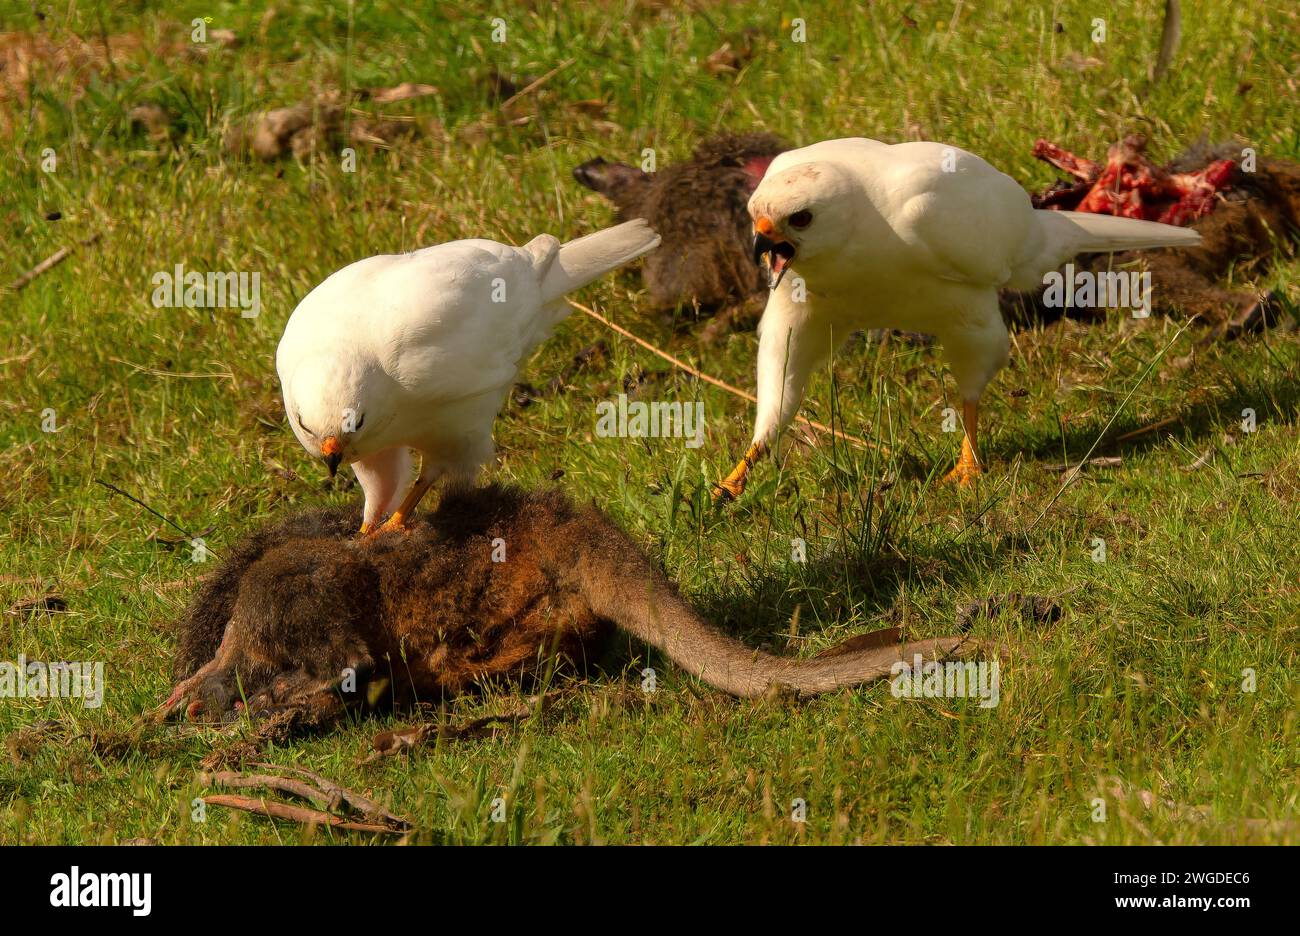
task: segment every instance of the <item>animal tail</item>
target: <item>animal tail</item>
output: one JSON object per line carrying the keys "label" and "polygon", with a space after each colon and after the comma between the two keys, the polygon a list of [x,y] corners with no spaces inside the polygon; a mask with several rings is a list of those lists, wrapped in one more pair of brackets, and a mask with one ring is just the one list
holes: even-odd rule
{"label": "animal tail", "polygon": [[579,238],[554,248],[554,239],[547,237],[548,245],[540,237],[526,246],[539,260],[539,267],[543,272],[541,287],[543,303],[548,304],[651,251],[660,244],[660,237],[644,219],[635,219]]}
{"label": "animal tail", "polygon": [[1029,254],[1016,264],[1009,285],[1015,288],[1032,288],[1041,285],[1042,276],[1081,253],[1096,252],[1113,252],[1164,247],[1195,247],[1201,243],[1201,235],[1194,229],[1161,223],[1094,213],[1039,210],[1033,213],[1039,226],[1038,236],[1031,241]]}
{"label": "animal tail", "polygon": [[816,694],[888,677],[899,660],[911,663],[916,654],[929,661],[953,653],[964,642],[962,637],[943,637],[871,649],[838,651],[831,655],[801,659],[780,657],[745,645],[725,635],[704,620],[640,554],[629,542],[616,542],[611,539],[592,544],[579,564],[587,598],[595,612],[660,651],[683,669],[716,688],[738,697],[761,697],[773,688],[785,688],[804,694]]}

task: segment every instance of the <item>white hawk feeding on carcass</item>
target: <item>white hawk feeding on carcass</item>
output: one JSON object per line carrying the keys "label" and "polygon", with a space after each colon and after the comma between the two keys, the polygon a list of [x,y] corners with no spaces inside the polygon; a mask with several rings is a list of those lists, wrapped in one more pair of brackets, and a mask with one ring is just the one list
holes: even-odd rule
{"label": "white hawk feeding on carcass", "polygon": [[[570,311],[562,297],[657,247],[660,238],[643,220],[635,220],[562,244],[551,235],[540,235],[521,248],[481,239],[455,241],[399,255],[375,256],[352,264],[331,275],[304,298],[291,315],[277,350],[276,364],[290,427],[306,450],[324,460],[332,475],[341,463],[351,464],[366,496],[362,532],[401,527],[434,481],[469,484],[493,455],[492,427],[521,364]],[[412,448],[420,454],[420,472],[412,482]]]}

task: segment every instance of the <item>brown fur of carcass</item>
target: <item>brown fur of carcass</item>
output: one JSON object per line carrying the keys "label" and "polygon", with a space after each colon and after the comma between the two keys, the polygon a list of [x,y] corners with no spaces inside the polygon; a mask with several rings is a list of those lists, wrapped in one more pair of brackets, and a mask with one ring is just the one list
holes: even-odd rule
{"label": "brown fur of carcass", "polygon": [[644,217],[662,237],[662,246],[647,256],[642,276],[651,301],[659,310],[693,305],[710,312],[766,291],[766,275],[754,260],[750,246],[752,235],[746,204],[771,159],[791,147],[772,133],[719,134],[700,142],[690,159],[647,173],[633,166],[594,159],[574,168],[575,179],[608,199],[617,207],[619,221]]}
{"label": "brown fur of carcass", "polygon": [[[1276,255],[1293,256],[1300,231],[1300,165],[1286,160],[1260,160],[1257,171],[1250,173],[1237,170],[1227,196],[1209,214],[1189,224],[1203,236],[1201,245],[1194,248],[1136,251],[1114,254],[1085,255],[1074,262],[1077,270],[1145,269],[1152,273],[1152,300],[1155,313],[1188,317],[1196,314],[1201,322],[1223,331],[1241,327],[1256,312],[1255,325],[1271,322],[1277,313],[1269,307],[1267,298],[1246,290],[1225,288],[1222,280],[1237,266],[1256,276],[1268,271]],[[1043,308],[1039,294],[1006,293],[1002,304],[1008,318],[1019,322],[1028,319],[1044,321],[1059,317],[1063,310]],[[1216,147],[1197,146],[1171,164],[1175,171],[1194,171],[1214,159],[1240,156],[1240,146],[1228,145]],[[1073,313],[1085,317],[1100,317],[1104,312],[1079,308]]]}
{"label": "brown fur of carcass", "polygon": [[226,718],[244,706],[267,715],[290,710],[312,713],[307,723],[327,722],[355,703],[375,703],[376,687],[382,687],[382,702],[399,705],[454,696],[490,680],[534,680],[554,665],[583,665],[615,626],[654,646],[689,673],[730,694],[754,697],[779,688],[810,694],[885,677],[898,659],[947,653],[962,645],[961,638],[942,638],[809,659],[787,659],[747,647],[705,622],[627,536],[595,509],[578,507],[558,492],[528,493],[497,487],[449,491],[433,513],[418,518],[412,529],[357,540],[358,510],[316,510],[264,528],[240,543],[195,594],[181,623],[175,689],[160,714],[187,712],[191,717]]}

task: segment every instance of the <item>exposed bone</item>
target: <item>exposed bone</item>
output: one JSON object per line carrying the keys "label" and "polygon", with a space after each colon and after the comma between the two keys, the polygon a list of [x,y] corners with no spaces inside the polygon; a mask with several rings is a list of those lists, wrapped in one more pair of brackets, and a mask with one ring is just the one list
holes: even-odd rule
{"label": "exposed bone", "polygon": [[1032,199],[1036,208],[1108,214],[1183,226],[1213,210],[1219,192],[1232,186],[1237,163],[1229,159],[1214,160],[1198,171],[1178,173],[1153,164],[1146,155],[1147,138],[1141,135],[1131,135],[1110,147],[1106,163],[1100,164],[1076,155],[1043,138],[1035,142],[1032,154],[1078,179],[1074,184],[1058,183]]}

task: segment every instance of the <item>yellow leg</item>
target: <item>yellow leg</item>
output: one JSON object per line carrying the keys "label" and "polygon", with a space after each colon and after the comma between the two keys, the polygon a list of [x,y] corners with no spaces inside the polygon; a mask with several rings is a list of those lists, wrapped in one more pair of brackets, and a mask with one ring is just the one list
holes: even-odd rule
{"label": "yellow leg", "polygon": [[954,482],[962,486],[967,486],[974,482],[983,471],[977,455],[978,419],[978,401],[963,401],[963,427],[964,431],[960,456],[955,468],[942,479],[946,482]]}
{"label": "yellow leg", "polygon": [[766,446],[762,443],[754,443],[749,448],[742,459],[727,477],[715,486],[713,492],[713,498],[715,502],[737,499],[744,491],[747,481],[747,476],[756,461],[765,455],[767,451]]}
{"label": "yellow leg", "polygon": [[384,523],[372,529],[364,523],[361,531],[361,535],[379,535],[394,530],[403,529],[406,521],[413,512],[420,501],[432,485],[433,478],[425,479],[421,478],[412,483],[402,502]]}

